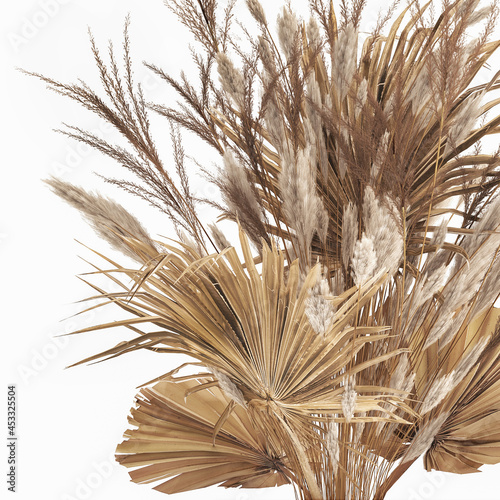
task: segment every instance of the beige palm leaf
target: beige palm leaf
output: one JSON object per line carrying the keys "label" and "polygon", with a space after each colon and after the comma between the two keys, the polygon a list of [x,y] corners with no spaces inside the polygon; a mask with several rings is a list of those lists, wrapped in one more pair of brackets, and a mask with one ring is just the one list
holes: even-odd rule
{"label": "beige palm leaf", "polygon": [[133,409],[130,424],[138,428],[125,433],[126,440],[117,447],[117,459],[122,465],[136,469],[130,473],[133,481],[138,483],[163,482],[154,488],[159,491],[170,494],[218,484],[228,487],[272,487],[290,483],[291,472],[283,461],[282,450],[269,450],[265,436],[256,432],[246,411],[235,406],[214,441],[213,432],[217,422],[231,402],[218,387],[212,387],[208,390],[198,391],[185,398],[185,394],[200,386],[196,380],[174,382],[161,382],[148,389],[143,389],[137,398],[137,407]]}

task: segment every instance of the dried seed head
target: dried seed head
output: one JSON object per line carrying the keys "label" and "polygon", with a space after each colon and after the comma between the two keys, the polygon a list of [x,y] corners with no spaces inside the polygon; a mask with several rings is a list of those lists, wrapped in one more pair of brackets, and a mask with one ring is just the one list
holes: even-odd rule
{"label": "dried seed head", "polygon": [[439,378],[433,383],[426,396],[420,411],[422,415],[427,413],[438,405],[465,377],[476,363],[489,342],[489,336],[482,339],[464,355],[452,372]]}
{"label": "dried seed head", "polygon": [[[318,108],[321,109],[322,104],[321,93],[320,88],[316,79],[316,74],[313,72],[308,75],[307,81],[307,85],[308,97],[312,103]],[[321,125],[321,116],[317,112],[315,106],[309,106],[308,111],[308,115],[313,115],[312,119],[319,120],[319,123],[314,123],[315,129],[319,125]],[[311,119],[311,116],[308,117]]]}
{"label": "dried seed head", "polygon": [[276,69],[274,56],[272,52],[268,41],[261,35],[258,39],[258,48],[257,48],[259,56],[263,64],[264,68],[268,74],[273,75],[276,73]]}
{"label": "dried seed head", "polygon": [[440,340],[440,349],[444,348],[453,338],[453,337],[459,330],[467,315],[467,309],[465,308],[456,314],[453,310],[449,310],[447,307],[440,312],[440,318],[433,327],[428,335],[424,348],[425,349],[437,341]]}
{"label": "dried seed head", "polygon": [[245,408],[247,405],[244,397],[242,392],[238,388],[234,382],[226,375],[214,367],[211,367],[210,370],[218,381],[219,386],[222,391],[228,399],[234,400],[236,403]]}
{"label": "dried seed head", "polygon": [[342,101],[346,96],[355,73],[357,65],[357,51],[358,31],[351,22],[345,26],[344,30],[340,32],[336,43],[332,50],[332,73],[336,79],[337,91]]}
{"label": "dried seed head", "polygon": [[226,151],[223,158],[224,162],[224,168],[220,180],[222,187],[222,191],[223,199],[227,206],[230,213],[234,215],[240,222],[242,226],[257,247],[260,248],[261,243],[260,239],[265,233],[263,226],[264,215],[256,195],[254,188],[250,182],[245,169],[239,165],[230,151]]}
{"label": "dried seed head", "polygon": [[245,87],[243,76],[241,72],[237,70],[230,59],[226,54],[219,52],[216,57],[218,68],[219,77],[223,90],[230,95],[238,106],[242,106],[244,101]]}
{"label": "dried seed head", "polygon": [[452,372],[435,380],[427,393],[420,409],[420,414],[424,415],[440,404],[443,399],[453,390],[454,386],[454,373]]}
{"label": "dried seed head", "polygon": [[230,247],[232,246],[224,234],[216,224],[209,224],[208,226],[210,230],[212,236],[217,247],[220,251]]}
{"label": "dried seed head", "polygon": [[279,182],[283,204],[283,210],[289,226],[295,230],[302,256],[308,261],[310,252],[311,241],[315,232],[324,237],[326,236],[325,223],[327,219],[327,214],[323,213],[319,215],[319,208],[324,210],[322,202],[316,192],[315,170],[313,170],[311,159],[311,145],[304,150],[300,150],[296,153],[291,152],[285,143],[281,149],[282,159],[282,170],[279,177]]}
{"label": "dried seed head", "polygon": [[377,265],[377,258],[372,239],[363,233],[361,240],[357,241],[354,247],[354,251],[352,261],[352,273],[354,282],[357,286],[361,286],[365,282],[373,276]]}
{"label": "dried seed head", "polygon": [[496,278],[498,271],[498,260],[492,263],[492,256],[495,256],[500,242],[500,234],[488,234],[488,232],[497,228],[499,223],[499,213],[500,199],[498,198],[489,206],[488,210],[473,228],[477,230],[474,234],[466,236],[462,245],[464,249],[471,257],[470,261],[464,265],[462,257],[456,257],[451,274],[453,277],[443,292],[443,302],[440,312],[441,319],[437,321],[429,335],[425,346],[430,345],[440,339],[440,350],[450,341],[458,330],[466,316],[468,310],[467,306],[481,288],[473,313],[476,314],[492,303],[496,297]]}
{"label": "dried seed head", "polygon": [[[355,431],[353,439],[353,441],[356,445],[359,441],[365,428],[365,422],[356,422],[355,425]],[[362,418],[366,417],[367,413],[365,412],[360,412],[357,418],[361,417]]]}
{"label": "dried seed head", "polygon": [[444,264],[430,274],[427,272],[422,275],[421,281],[416,284],[411,302],[413,310],[415,310],[436,294],[446,282],[448,274],[448,267]]}
{"label": "dried seed head", "polygon": [[385,113],[389,116],[393,114],[394,113],[395,103],[395,96],[392,92],[386,101],[383,106],[384,110]]}
{"label": "dried seed head", "polygon": [[413,113],[417,115],[427,104],[431,95],[431,80],[427,66],[424,65],[421,69],[414,81],[412,86],[408,94],[408,98],[411,103]]}
{"label": "dried seed head", "polygon": [[355,375],[349,377],[345,380],[344,391],[341,402],[343,414],[347,422],[349,423],[354,415],[355,409],[356,407],[357,393],[355,390]]}
{"label": "dried seed head", "polygon": [[441,223],[437,229],[435,230],[431,239],[431,245],[435,245],[438,249],[442,246],[446,239],[448,222],[446,219],[443,219]]}
{"label": "dried seed head", "polygon": [[449,153],[468,137],[479,116],[481,103],[483,94],[481,93],[478,95],[472,96],[466,100],[466,102],[461,104],[452,121],[452,124],[448,133],[448,137],[444,153],[444,157]]}
{"label": "dried seed head", "polygon": [[270,101],[267,106],[265,112],[265,116],[266,128],[271,138],[274,147],[281,152],[283,147],[282,145],[286,143],[285,131],[283,123],[283,117],[279,110],[274,102]]}
{"label": "dried seed head", "polygon": [[263,26],[267,26],[267,21],[264,10],[262,6],[258,0],[247,0],[247,6],[251,15],[257,22]]}
{"label": "dried seed head", "polygon": [[482,244],[488,239],[492,240],[499,237],[495,235],[490,236],[489,232],[498,228],[500,224],[500,196],[496,196],[494,200],[489,205],[478,222],[471,227],[475,232],[471,235],[467,235],[462,245],[465,251],[470,255],[477,251]]}
{"label": "dried seed head", "polygon": [[415,377],[415,373],[411,373],[411,367],[408,354],[404,353],[399,358],[398,363],[395,370],[391,376],[389,384],[390,387],[407,392],[409,392],[413,386],[414,381]]}
{"label": "dried seed head", "polygon": [[373,241],[376,257],[376,264],[379,271],[388,271],[391,276],[396,272],[403,257],[404,243],[401,226],[401,216],[394,202],[387,196],[384,204],[377,198],[371,186],[366,186],[363,204],[363,215],[366,235]]}
{"label": "dried seed head", "polygon": [[327,180],[329,164],[324,132],[323,131],[323,119],[321,112],[323,106],[322,101],[321,91],[314,72],[311,72],[307,79],[307,96],[306,105],[307,117],[305,117],[303,122],[306,135],[306,142],[314,146],[315,154],[317,158],[312,158],[313,163],[319,160],[322,175]]}
{"label": "dried seed head", "polygon": [[467,21],[469,26],[472,26],[481,22],[487,18],[491,13],[493,8],[489,7],[483,7],[477,11],[473,12],[470,16]]}
{"label": "dried seed head", "polygon": [[347,172],[347,162],[345,157],[342,151],[340,151],[338,161],[338,165],[339,169],[340,179],[343,180]]}
{"label": "dried seed head", "polygon": [[323,336],[329,331],[334,319],[334,309],[330,300],[325,297],[331,295],[330,287],[327,279],[320,279],[318,283],[312,289],[306,303],[305,313],[315,333]]}
{"label": "dried seed head", "polygon": [[459,3],[457,7],[457,15],[459,16],[463,16],[471,13],[475,11],[478,6],[480,2],[480,0],[467,0]]}
{"label": "dried seed head", "polygon": [[324,244],[326,244],[328,234],[329,220],[329,216],[328,212],[324,207],[323,203],[318,196],[316,199],[317,202],[316,211],[317,224],[316,231],[320,240]]}
{"label": "dried seed head", "polygon": [[333,473],[336,474],[338,467],[340,456],[340,448],[338,430],[338,425],[334,422],[329,422],[325,442],[326,449],[330,458],[333,468]]}
{"label": "dried seed head", "polygon": [[311,17],[308,23],[306,32],[309,43],[314,50],[318,48],[321,44],[321,37],[320,30],[315,18]]}
{"label": "dried seed head", "polygon": [[155,244],[142,224],[120,204],[98,194],[90,193],[78,187],[55,178],[51,178],[45,181],[51,188],[53,192],[69,204],[81,212],[99,236],[109,243],[113,248],[133,259],[142,263],[141,259],[125,242],[123,238],[133,238],[146,244],[153,252],[157,252]]}
{"label": "dried seed head", "polygon": [[206,254],[206,253],[200,244],[194,240],[191,236],[184,231],[180,229],[177,232],[180,241],[184,246],[187,251],[193,253],[198,257]]}
{"label": "dried seed head", "polygon": [[376,183],[379,175],[380,170],[387,158],[388,151],[388,147],[390,135],[389,131],[386,131],[380,140],[379,146],[374,160],[372,164],[371,173],[372,182]]}
{"label": "dried seed head", "polygon": [[500,292],[498,284],[500,281],[500,253],[497,253],[496,257],[490,268],[486,277],[483,282],[472,312],[470,317],[476,317],[494,304]]}
{"label": "dried seed head", "polygon": [[290,59],[293,53],[293,48],[297,38],[299,26],[296,16],[289,8],[283,7],[281,14],[277,19],[278,35],[280,46],[284,53],[287,59]]}
{"label": "dried seed head", "polygon": [[367,100],[368,92],[368,82],[366,78],[364,78],[359,85],[356,97],[355,114],[357,116],[359,116]]}
{"label": "dried seed head", "polygon": [[459,384],[477,362],[479,358],[487,346],[490,340],[490,336],[486,336],[479,341],[464,355],[455,368],[454,373],[454,381],[455,386]]}
{"label": "dried seed head", "polygon": [[445,413],[438,416],[434,419],[424,424],[419,430],[413,439],[402,459],[402,464],[417,458],[428,451],[432,445],[437,434],[438,434],[448,417],[448,413]]}

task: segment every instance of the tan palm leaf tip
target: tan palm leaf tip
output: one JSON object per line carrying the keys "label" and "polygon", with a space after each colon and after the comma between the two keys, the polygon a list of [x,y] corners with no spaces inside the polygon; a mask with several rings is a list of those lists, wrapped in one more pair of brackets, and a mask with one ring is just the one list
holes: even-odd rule
{"label": "tan palm leaf tip", "polygon": [[[118,458],[136,482],[154,483],[159,491],[174,493],[212,485],[262,487],[291,483],[299,500],[384,498],[391,487],[422,454],[426,468],[459,473],[475,472],[484,464],[500,463],[500,365],[499,309],[495,309],[500,279],[500,153],[483,151],[481,144],[500,130],[498,75],[476,85],[500,43],[492,39],[499,3],[483,9],[477,0],[446,2],[441,13],[431,3],[389,7],[370,35],[360,29],[364,1],[344,2],[336,14],[333,3],[311,0],[309,19],[301,20],[289,3],[280,12],[274,27],[259,0],[246,2],[259,34],[243,30],[252,47],[246,54],[238,27],[233,26],[233,3],[223,10],[212,0],[177,0],[166,3],[203,48],[193,57],[199,73],[198,84],[183,75],[177,80],[152,63],[146,65],[181,97],[178,107],[150,103],[134,80],[127,21],[122,70],[112,47],[105,62],[92,38],[92,50],[104,91],[101,96],[82,81],[71,86],[36,74],[55,91],[74,100],[110,123],[124,140],[119,147],[73,125],[64,130],[67,135],[118,161],[133,177],[106,180],[159,209],[178,234],[178,243],[153,241],[139,221],[118,203],[56,179],[48,181],[53,190],[88,219],[102,239],[136,261],[135,269],[96,253],[104,261],[92,271],[111,280],[111,292],[88,281],[103,305],[119,306],[125,317],[80,331],[125,328],[132,337],[79,363],[108,359],[141,349],[160,354],[187,354],[200,373],[178,374],[185,364],[157,378],[139,394]],[[189,186],[190,158],[184,150],[179,128],[193,132],[221,156],[215,173],[195,164],[220,191],[220,201],[204,200],[220,212],[218,222],[238,224],[240,241],[200,218],[199,196]],[[168,118],[175,167],[170,172],[154,143],[149,112]]]}

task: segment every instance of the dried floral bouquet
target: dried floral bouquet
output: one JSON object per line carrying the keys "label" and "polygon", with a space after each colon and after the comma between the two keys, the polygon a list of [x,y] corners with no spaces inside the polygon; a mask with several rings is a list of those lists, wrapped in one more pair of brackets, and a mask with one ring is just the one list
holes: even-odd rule
{"label": "dried floral bouquet", "polygon": [[[480,140],[500,131],[500,115],[486,116],[500,102],[492,93],[500,87],[499,72],[486,84],[475,85],[475,79],[500,44],[491,40],[498,13],[497,3],[482,8],[477,0],[443,1],[438,15],[432,3],[392,4],[369,35],[360,34],[360,17],[367,0],[340,0],[337,10],[325,0],[310,0],[310,20],[299,20],[289,5],[283,8],[272,30],[259,0],[246,0],[259,35],[243,30],[252,49],[243,52],[233,34],[233,0],[220,9],[214,0],[170,0],[165,3],[191,31],[202,49],[193,55],[201,77],[198,83],[170,76],[153,64],[146,65],[178,93],[182,101],[176,108],[148,103],[140,87],[133,82],[128,31],[126,26],[122,69],[111,48],[107,64],[92,39],[92,47],[105,95],[101,97],[84,83],[69,85],[38,75],[51,89],[74,100],[115,126],[129,146],[116,146],[80,128],[70,126],[63,132],[115,159],[136,178],[107,180],[157,207],[176,226],[179,242],[154,241],[140,222],[121,205],[58,179],[47,180],[53,191],[82,212],[103,239],[137,263],[123,266],[100,254],[106,265],[97,270],[121,289],[110,293],[91,283],[98,297],[130,314],[124,319],[81,331],[125,326],[135,337],[81,362],[110,358],[139,349],[190,355],[192,371],[181,376],[184,365],[144,385],[131,412],[130,429],[117,449],[117,457],[137,483],[156,483],[156,490],[169,494],[210,486],[257,488],[292,484],[299,499],[381,499],[404,472],[423,454],[425,468],[464,474],[500,461],[500,329],[494,304],[499,294],[500,151],[483,153]],[[221,154],[223,167],[209,179],[219,187],[223,201],[204,200],[220,209],[220,218],[237,222],[240,235],[238,253],[217,225],[202,225],[198,215],[200,201],[191,193],[179,127],[195,133]],[[167,171],[152,139],[148,115],[152,112],[165,116],[171,125],[176,171]]]}

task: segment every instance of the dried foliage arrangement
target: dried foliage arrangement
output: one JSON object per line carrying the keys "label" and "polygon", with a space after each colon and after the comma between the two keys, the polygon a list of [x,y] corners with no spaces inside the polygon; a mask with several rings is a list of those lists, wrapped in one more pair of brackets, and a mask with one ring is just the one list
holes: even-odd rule
{"label": "dried foliage arrangement", "polygon": [[[76,101],[113,125],[125,138],[129,147],[116,146],[77,127],[67,127],[66,134],[112,157],[136,176],[136,181],[107,179],[158,208],[176,225],[180,240],[177,245],[153,240],[138,220],[121,205],[57,179],[47,180],[53,191],[84,214],[102,238],[136,262],[131,268],[99,254],[107,263],[99,272],[121,288],[111,293],[89,282],[104,304],[114,304],[127,313],[127,318],[80,331],[125,326],[135,337],[81,362],[107,359],[140,349],[190,355],[195,368],[187,375],[178,374],[184,365],[144,385],[131,412],[130,429],[117,449],[117,459],[138,483],[154,483],[160,492],[173,493],[210,486],[257,488],[292,484],[299,499],[381,499],[413,462],[423,455],[426,468],[463,474],[500,461],[500,312],[494,308],[500,276],[500,151],[481,152],[481,139],[500,131],[500,115],[486,116],[500,101],[491,93],[500,87],[500,71],[486,84],[474,85],[474,79],[500,44],[491,40],[498,13],[496,2],[482,9],[477,0],[443,1],[438,16],[432,3],[393,4],[368,36],[359,32],[360,20],[366,0],[340,1],[336,12],[332,3],[310,0],[311,19],[299,19],[289,5],[283,8],[273,29],[259,0],[246,0],[260,34],[247,36],[252,48],[248,54],[239,47],[232,35],[233,1],[219,9],[214,0],[170,0],[165,3],[192,32],[202,49],[193,55],[201,76],[198,84],[170,76],[152,63],[147,66],[178,93],[182,101],[178,108],[149,103],[133,80],[128,31],[126,27],[123,70],[111,48],[106,64],[92,38],[92,47],[106,97],[101,97],[85,84],[67,85],[36,74],[55,91]],[[222,168],[209,179],[221,189],[223,203],[209,202],[220,208],[221,218],[239,224],[239,248],[235,250],[217,225],[205,226],[198,217],[199,202],[190,190],[179,126],[197,134],[220,153]],[[154,144],[147,116],[153,111],[171,122],[176,172],[167,171]],[[477,38],[468,36],[473,25]]]}

